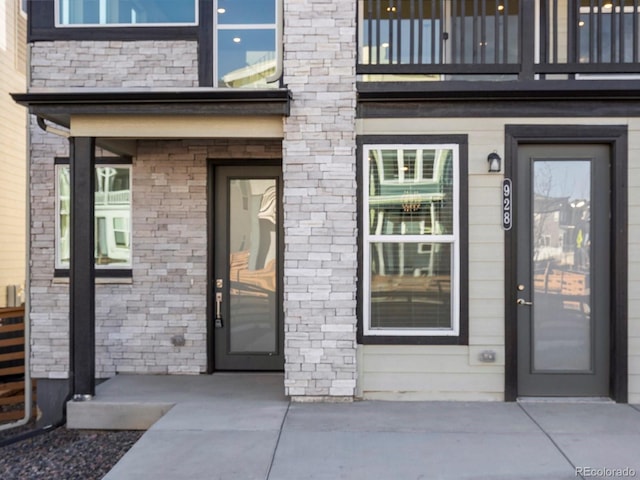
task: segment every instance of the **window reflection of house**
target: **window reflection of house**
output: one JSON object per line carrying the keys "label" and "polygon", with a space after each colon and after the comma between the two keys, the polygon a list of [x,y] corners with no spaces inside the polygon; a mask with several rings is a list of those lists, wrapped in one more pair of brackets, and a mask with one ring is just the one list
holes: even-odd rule
{"label": "window reflection of house", "polygon": [[536,194],[534,201],[534,287],[536,298],[542,309],[559,303],[564,310],[589,315],[590,309],[587,300],[590,293],[590,278],[589,271],[590,203],[585,200],[578,200],[567,197],[550,197]]}
{"label": "window reflection of house", "polygon": [[235,88],[246,88],[250,87],[257,88],[273,87],[273,84],[267,84],[265,79],[276,71],[276,65],[275,52],[258,52],[265,54],[254,62],[247,61],[247,66],[232,71],[226,74],[222,77],[220,86]]}
{"label": "window reflection of house", "polygon": [[234,180],[231,185],[232,189],[232,211],[234,220],[231,225],[230,279],[233,283],[232,295],[244,295],[267,296],[276,290],[275,264],[276,258],[276,243],[275,239],[276,217],[276,189],[272,180]]}
{"label": "window reflection of house", "polygon": [[128,262],[130,255],[130,197],[129,170],[110,167],[96,167],[97,183],[95,198],[96,222],[96,255],[97,263],[104,264]]}
{"label": "window reflection of house", "polygon": [[[391,150],[379,149],[371,150],[370,175],[370,195],[369,200],[371,233],[379,235],[431,235],[452,234],[451,198],[452,194],[452,158],[450,150]],[[441,244],[420,243],[407,245],[386,243],[374,245],[377,255],[373,262],[374,271],[380,274],[416,275],[434,275],[435,258],[442,248]],[[447,266],[450,260],[446,259]]]}
{"label": "window reflection of house", "polygon": [[534,228],[534,261],[548,261],[578,269],[586,268],[585,261],[588,261],[584,253],[590,242],[590,203],[585,200],[577,200],[566,197],[555,198],[535,195]]}
{"label": "window reflection of house", "polygon": [[452,254],[454,239],[453,149],[449,148],[427,147],[386,146],[369,149],[369,181],[370,295],[370,324],[373,329],[438,329],[451,330],[453,321],[451,312]]}
{"label": "window reflection of house", "polygon": [[[97,166],[96,170],[95,187],[95,256],[97,265],[130,264],[131,253],[130,249],[131,199],[130,168],[125,166]],[[57,266],[63,268],[68,266],[70,254],[70,179],[68,166],[62,166],[58,171],[58,233]]]}
{"label": "window reflection of house", "polygon": [[234,319],[231,325],[231,351],[249,351],[274,352],[276,348],[276,334],[275,323],[277,307],[276,292],[277,280],[276,273],[277,251],[277,190],[274,179],[232,179],[229,185],[230,196],[229,267],[230,318]]}

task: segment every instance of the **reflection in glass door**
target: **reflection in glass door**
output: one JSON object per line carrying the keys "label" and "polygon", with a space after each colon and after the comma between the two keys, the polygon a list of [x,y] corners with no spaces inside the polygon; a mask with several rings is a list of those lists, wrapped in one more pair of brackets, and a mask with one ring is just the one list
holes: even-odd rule
{"label": "reflection in glass door", "polygon": [[276,238],[276,179],[230,179],[228,188],[230,197],[229,234],[229,289],[230,353],[253,352],[275,353],[277,349],[275,324],[277,317],[276,288],[276,271],[275,266],[277,253]]}
{"label": "reflection in glass door", "polygon": [[212,311],[215,343],[215,368],[219,370],[278,370],[283,368],[281,296],[280,280],[282,276],[280,257],[281,248],[279,195],[280,167],[256,167],[251,166],[251,175],[247,175],[247,167],[218,167],[215,172],[215,260],[212,299],[214,306]]}
{"label": "reflection in glass door", "polygon": [[534,284],[533,295],[533,371],[560,371],[589,372],[593,370],[592,359],[593,333],[591,311],[590,265],[591,255],[591,165],[589,160],[558,161],[538,160],[533,162],[533,240],[532,259]]}

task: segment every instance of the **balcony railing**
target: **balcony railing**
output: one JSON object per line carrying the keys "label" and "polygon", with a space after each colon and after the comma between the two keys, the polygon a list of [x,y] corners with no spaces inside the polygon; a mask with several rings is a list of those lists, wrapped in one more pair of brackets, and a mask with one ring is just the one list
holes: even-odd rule
{"label": "balcony railing", "polygon": [[554,77],[575,78],[576,74],[640,74],[640,0],[361,0],[359,22],[359,52],[358,73],[365,75],[393,75],[430,76],[435,80],[481,78],[502,79],[529,79]]}

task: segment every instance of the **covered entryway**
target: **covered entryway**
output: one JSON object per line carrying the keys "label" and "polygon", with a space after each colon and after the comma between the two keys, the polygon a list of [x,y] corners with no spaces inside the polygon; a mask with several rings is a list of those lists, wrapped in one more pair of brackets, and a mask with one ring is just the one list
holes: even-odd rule
{"label": "covered entryway", "polygon": [[619,335],[625,328],[626,316],[621,317],[622,304],[615,302],[627,293],[620,276],[626,277],[625,263],[620,261],[626,235],[620,221],[626,207],[621,201],[622,167],[616,163],[627,153],[604,135],[617,128],[577,127],[560,128],[568,134],[563,138],[542,135],[547,127],[532,127],[525,131],[508,126],[507,133],[511,161],[507,173],[513,182],[514,227],[507,234],[506,332],[507,336],[507,395],[543,397],[611,397],[622,401],[626,394],[626,359],[626,336]]}
{"label": "covered entryway", "polygon": [[[60,295],[69,297],[70,328],[69,374],[72,381],[57,379],[54,402],[62,403],[71,393],[76,399],[88,399],[95,394],[95,378],[106,378],[118,373],[195,374],[213,371],[214,359],[212,344],[215,327],[210,324],[215,306],[212,251],[206,247],[220,233],[213,226],[213,184],[207,176],[210,162],[233,158],[232,164],[243,167],[240,176],[230,181],[238,196],[240,210],[247,185],[270,183],[279,188],[280,168],[266,173],[249,167],[245,159],[277,166],[282,155],[283,117],[289,114],[290,95],[287,89],[217,90],[192,88],[183,90],[91,91],[32,92],[15,96],[16,100],[29,107],[47,136],[40,159],[50,173],[56,157],[68,157],[72,195],[70,266]],[[97,272],[94,239],[86,225],[94,224],[96,191],[93,185],[96,158],[104,154],[126,156],[131,166],[131,221],[129,226],[131,263],[118,277],[112,272]],[[233,304],[229,264],[223,282],[226,298],[223,309]],[[245,351],[268,350],[262,343],[242,337],[240,344]],[[271,211],[257,205],[259,216],[256,221],[260,227],[277,224],[267,219]],[[237,228],[229,220],[231,198],[227,196],[226,226]],[[267,261],[281,250],[258,251]],[[247,207],[253,209],[257,194],[247,200]],[[244,363],[236,369],[256,369],[260,367]],[[245,245],[249,245],[255,233],[247,232]],[[111,347],[127,353],[112,355]],[[50,148],[49,137],[53,137],[57,148]],[[223,320],[234,317],[233,307]],[[280,343],[270,351],[281,352]],[[266,197],[268,184],[259,194]],[[273,289],[276,297],[281,293],[280,287]],[[66,328],[63,315],[59,329]],[[281,237],[273,237],[274,247]],[[282,369],[282,364],[266,369]]]}
{"label": "covered entryway", "polygon": [[282,295],[282,241],[281,200],[282,196],[281,167],[271,162],[251,163],[241,162],[211,164],[212,181],[215,193],[209,198],[212,203],[214,235],[211,239],[214,277],[211,288],[212,317],[214,344],[214,370],[282,370],[284,366]]}

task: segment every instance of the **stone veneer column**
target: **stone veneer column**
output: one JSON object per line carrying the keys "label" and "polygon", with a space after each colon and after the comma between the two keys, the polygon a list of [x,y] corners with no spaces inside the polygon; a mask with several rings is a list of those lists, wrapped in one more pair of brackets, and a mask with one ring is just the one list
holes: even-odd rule
{"label": "stone veneer column", "polygon": [[340,0],[285,0],[284,81],[292,93],[291,114],[286,120],[283,147],[285,257],[284,301],[285,319],[285,392],[295,400],[351,399],[355,393],[356,375],[357,200],[356,195],[355,120],[356,2]]}

